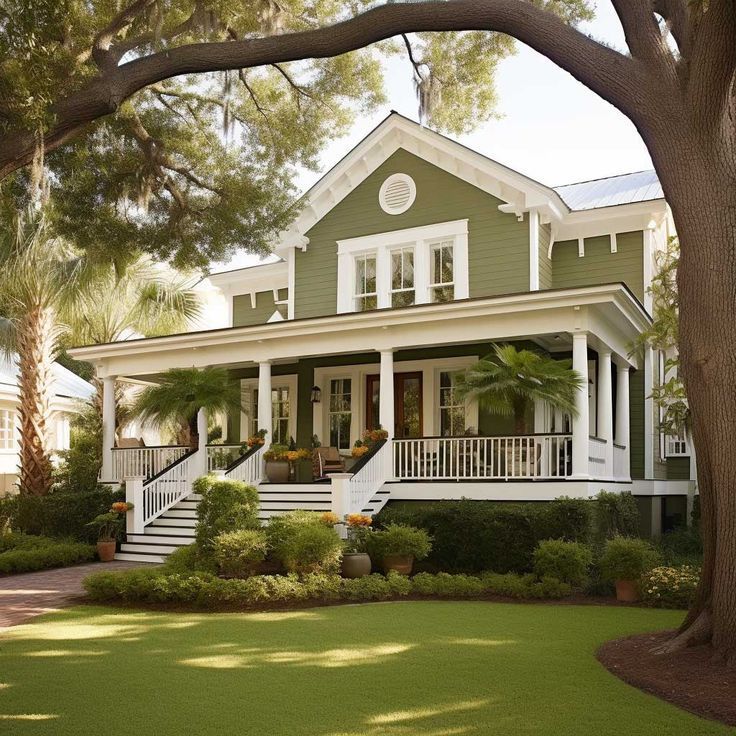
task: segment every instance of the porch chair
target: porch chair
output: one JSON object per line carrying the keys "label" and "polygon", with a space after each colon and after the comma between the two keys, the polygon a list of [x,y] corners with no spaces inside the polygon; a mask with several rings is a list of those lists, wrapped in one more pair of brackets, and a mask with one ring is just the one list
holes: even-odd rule
{"label": "porch chair", "polygon": [[345,463],[336,447],[331,447],[321,446],[314,449],[315,469],[315,474],[320,478],[331,472],[345,472]]}

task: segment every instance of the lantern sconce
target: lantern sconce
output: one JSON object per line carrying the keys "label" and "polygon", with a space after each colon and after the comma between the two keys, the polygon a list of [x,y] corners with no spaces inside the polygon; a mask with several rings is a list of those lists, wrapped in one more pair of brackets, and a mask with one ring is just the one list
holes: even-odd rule
{"label": "lantern sconce", "polygon": [[315,385],[311,390],[311,403],[315,404],[321,402],[321,391],[320,387]]}

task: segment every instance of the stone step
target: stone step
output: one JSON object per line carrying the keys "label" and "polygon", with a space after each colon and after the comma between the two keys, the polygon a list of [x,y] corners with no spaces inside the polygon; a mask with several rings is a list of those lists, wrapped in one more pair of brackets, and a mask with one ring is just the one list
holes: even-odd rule
{"label": "stone step", "polygon": [[156,544],[182,546],[188,545],[194,542],[194,535],[189,536],[185,536],[170,534],[163,534],[146,533],[142,534],[127,534],[126,541],[130,543],[143,544]]}
{"label": "stone step", "polygon": [[121,543],[121,552],[126,553],[146,553],[156,555],[167,555],[179,548],[179,546],[187,546],[185,545],[144,544],[138,543]]}
{"label": "stone step", "polygon": [[143,553],[117,552],[114,559],[118,560],[147,563],[157,563],[159,564],[165,562],[166,556],[164,555],[159,555]]}
{"label": "stone step", "polygon": [[155,519],[150,526],[177,526],[194,528],[197,522],[196,517],[188,518],[169,518],[162,516]]}
{"label": "stone step", "polygon": [[144,528],[144,536],[155,535],[169,536],[194,539],[195,531],[193,527],[187,527],[187,528],[150,525]]}

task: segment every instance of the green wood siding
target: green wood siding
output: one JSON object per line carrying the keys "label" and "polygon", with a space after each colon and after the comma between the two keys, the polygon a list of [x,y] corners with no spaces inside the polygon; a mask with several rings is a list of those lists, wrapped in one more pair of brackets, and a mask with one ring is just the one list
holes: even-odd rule
{"label": "green wood siding", "polygon": [[551,226],[548,224],[543,224],[539,226],[539,247],[538,258],[539,280],[539,287],[541,290],[552,288],[553,284],[552,264],[552,260],[548,257],[548,253],[551,236]]}
{"label": "green wood siding", "polygon": [[610,239],[608,235],[584,239],[585,253],[584,257],[578,257],[578,244],[576,240],[558,242],[554,244],[552,262],[552,288],[574,287],[617,282],[624,282],[639,300],[643,302],[644,297],[643,274],[643,232],[633,232],[617,234],[617,253],[610,253]]}
{"label": "green wood siding", "polygon": [[[274,304],[273,291],[256,292],[256,305],[255,310],[252,306],[250,294],[233,296],[233,326],[251,326],[266,323],[277,309],[285,319],[287,315],[286,305],[278,305]],[[279,301],[286,300],[288,296],[288,289],[280,289],[278,293]]]}
{"label": "green wood siding", "polygon": [[666,459],[667,478],[671,480],[690,480],[690,457],[671,457]]}
{"label": "green wood siding", "polygon": [[[469,222],[469,243],[470,297],[527,291],[529,282],[528,263],[528,221],[518,222],[514,215],[501,213],[498,209],[500,200],[402,149],[395,153],[307,233],[310,242],[306,252],[296,251],[295,284],[295,317],[301,318],[335,314],[337,299],[337,240],[467,218]],[[380,186],[387,177],[395,173],[406,173],[414,179],[417,187],[416,201],[408,211],[400,215],[388,215],[379,207],[378,196]]]}

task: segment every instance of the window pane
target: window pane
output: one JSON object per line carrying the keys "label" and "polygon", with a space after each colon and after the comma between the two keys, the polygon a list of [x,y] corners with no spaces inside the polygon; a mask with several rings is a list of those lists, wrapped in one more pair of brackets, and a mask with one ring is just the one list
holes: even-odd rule
{"label": "window pane", "polygon": [[392,279],[392,289],[398,289],[402,288],[402,274],[403,264],[402,251],[392,253],[391,257]]}
{"label": "window pane", "polygon": [[365,293],[376,293],[376,261],[375,257],[366,257],[365,270],[366,275],[365,280]]}
{"label": "window pane", "polygon": [[362,258],[357,258],[356,261],[356,286],[355,293],[360,294],[365,292],[365,260]]}
{"label": "window pane", "polygon": [[407,250],[403,252],[403,284],[404,288],[413,288],[414,284],[414,254],[413,250]]}
{"label": "window pane", "polygon": [[433,287],[431,291],[431,298],[432,302],[445,303],[452,301],[454,298],[454,286],[440,286],[438,287]]}
{"label": "window pane", "polygon": [[444,436],[458,436],[464,434],[466,417],[464,401],[458,395],[456,388],[456,380],[459,372],[442,371],[440,375],[440,434]]}
{"label": "window pane", "polygon": [[332,379],[330,383],[330,401],[329,428],[330,446],[336,447],[343,450],[350,449],[351,403],[351,379]]}
{"label": "window pane", "polygon": [[409,290],[405,291],[400,291],[392,293],[392,306],[395,308],[403,307],[413,305],[415,302],[415,294],[414,290]]}
{"label": "window pane", "polygon": [[448,246],[442,247],[442,260],[441,283],[449,283],[454,280],[453,273],[453,248]]}

